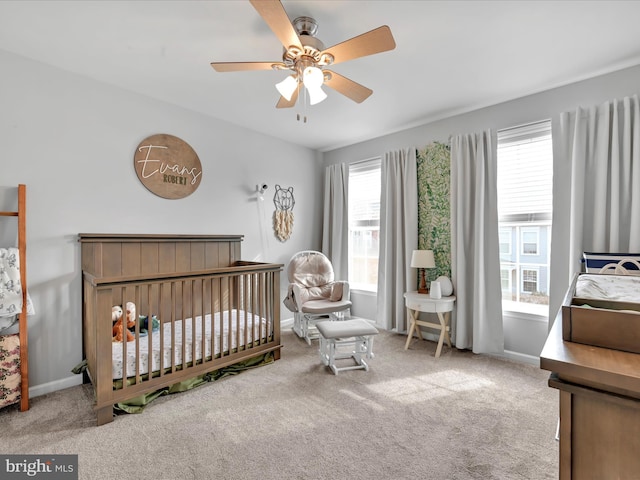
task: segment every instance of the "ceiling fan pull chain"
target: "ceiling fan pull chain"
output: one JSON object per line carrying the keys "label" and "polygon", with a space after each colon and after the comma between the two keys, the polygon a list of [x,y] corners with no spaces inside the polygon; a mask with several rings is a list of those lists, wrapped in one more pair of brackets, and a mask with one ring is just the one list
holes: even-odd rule
{"label": "ceiling fan pull chain", "polygon": [[[297,98],[301,101],[298,104],[302,103],[302,117],[303,123],[307,123],[307,118],[306,114],[307,108],[307,98],[308,100],[306,89],[301,87],[302,95]],[[298,112],[296,115],[297,121],[301,121],[301,114]]]}
{"label": "ceiling fan pull chain", "polygon": [[309,102],[309,97],[308,93],[307,88],[303,88],[303,110],[304,118],[303,123],[307,124],[307,106]]}

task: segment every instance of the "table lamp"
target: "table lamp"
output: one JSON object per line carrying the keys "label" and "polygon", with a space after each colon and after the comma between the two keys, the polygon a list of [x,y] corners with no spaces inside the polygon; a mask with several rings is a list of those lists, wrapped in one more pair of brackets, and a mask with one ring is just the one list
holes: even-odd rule
{"label": "table lamp", "polygon": [[425,294],[429,292],[427,288],[425,273],[425,268],[435,268],[434,254],[432,250],[414,250],[412,254],[411,263],[411,268],[418,268],[420,272],[420,280],[418,289],[418,293]]}

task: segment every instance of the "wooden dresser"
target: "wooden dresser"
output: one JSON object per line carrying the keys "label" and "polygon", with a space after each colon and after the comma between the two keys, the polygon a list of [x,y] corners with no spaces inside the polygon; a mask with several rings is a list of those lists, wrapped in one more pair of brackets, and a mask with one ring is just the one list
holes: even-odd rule
{"label": "wooden dresser", "polygon": [[640,354],[632,353],[566,341],[562,337],[562,314],[560,310],[540,356],[540,367],[551,372],[548,385],[559,390],[560,441],[559,458],[559,479],[564,480],[640,480]]}

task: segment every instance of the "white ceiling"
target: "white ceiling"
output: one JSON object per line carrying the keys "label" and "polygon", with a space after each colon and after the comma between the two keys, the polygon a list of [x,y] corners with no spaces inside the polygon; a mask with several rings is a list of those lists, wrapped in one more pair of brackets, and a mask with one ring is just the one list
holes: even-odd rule
{"label": "white ceiling", "polygon": [[275,109],[279,95],[273,86],[287,74],[274,71],[218,73],[209,66],[212,61],[281,61],[282,46],[247,0],[154,1],[150,0],[122,1],[21,1],[1,0],[0,5],[0,49],[11,52],[317,150],[326,151],[446,117],[552,88],[640,63],[640,1],[427,1],[373,0],[281,1],[291,19],[303,15],[314,17],[319,23],[317,35],[327,47],[383,25],[390,26],[397,45],[395,50],[346,62],[332,67],[337,72],[374,90],[373,95],[359,105],[326,87],[329,98],[320,104],[306,109],[308,123],[296,121],[296,112],[304,113],[303,108]]}

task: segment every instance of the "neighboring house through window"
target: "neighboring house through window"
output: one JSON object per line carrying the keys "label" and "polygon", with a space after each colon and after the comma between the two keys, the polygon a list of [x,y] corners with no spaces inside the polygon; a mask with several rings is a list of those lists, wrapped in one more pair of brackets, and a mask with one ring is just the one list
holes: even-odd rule
{"label": "neighboring house through window", "polygon": [[498,163],[498,203],[501,283],[504,311],[528,313],[547,317],[548,312],[549,272],[549,260],[551,233],[553,153],[552,148],[551,122],[549,120],[498,131],[497,159]]}
{"label": "neighboring house through window", "polygon": [[350,287],[355,290],[377,291],[379,244],[380,213],[381,177],[381,159],[376,159],[359,162],[349,165],[348,207],[349,213],[349,279]]}

